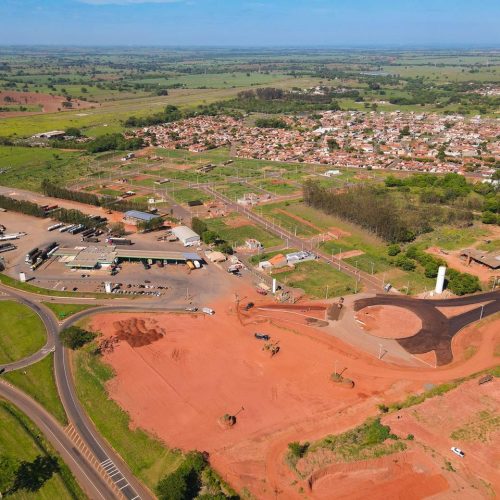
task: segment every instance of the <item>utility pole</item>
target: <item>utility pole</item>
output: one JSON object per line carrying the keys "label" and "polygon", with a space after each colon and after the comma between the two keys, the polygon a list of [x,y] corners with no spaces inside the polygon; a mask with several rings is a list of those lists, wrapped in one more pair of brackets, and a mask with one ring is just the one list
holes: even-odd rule
{"label": "utility pole", "polygon": [[325,299],[328,300],[329,285],[327,283],[326,288],[326,295]]}
{"label": "utility pole", "polygon": [[480,320],[482,319],[484,310],[484,303],[481,307],[480,316]]}

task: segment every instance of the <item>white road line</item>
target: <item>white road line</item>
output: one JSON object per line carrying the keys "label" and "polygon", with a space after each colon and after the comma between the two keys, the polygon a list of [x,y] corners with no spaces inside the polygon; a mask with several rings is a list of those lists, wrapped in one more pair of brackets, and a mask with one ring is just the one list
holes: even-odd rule
{"label": "white road line", "polygon": [[[122,478],[116,481],[115,482],[116,485],[122,481],[126,481],[126,480],[123,476]],[[128,481],[127,484],[128,486]]]}
{"label": "white road line", "polygon": [[127,484],[119,488],[121,490],[122,490],[127,487],[130,486],[128,482]]}

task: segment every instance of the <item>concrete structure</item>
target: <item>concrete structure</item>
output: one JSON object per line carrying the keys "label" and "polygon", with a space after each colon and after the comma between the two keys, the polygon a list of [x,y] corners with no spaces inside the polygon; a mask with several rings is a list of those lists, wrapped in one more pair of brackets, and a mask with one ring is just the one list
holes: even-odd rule
{"label": "concrete structure", "polygon": [[438,272],[436,282],[435,293],[440,294],[443,292],[445,276],[446,274],[446,267],[444,266],[440,266],[438,270]]}
{"label": "concrete structure", "polygon": [[61,138],[65,136],[67,132],[63,131],[55,130],[56,131],[51,131],[39,133],[32,136],[32,138],[39,139],[50,139]]}
{"label": "concrete structure", "polygon": [[105,282],[105,292],[109,294],[110,293],[112,293],[112,284],[109,282]]}
{"label": "concrete structure", "polygon": [[227,258],[222,252],[214,251],[208,251],[208,249],[205,253],[207,259],[214,263],[224,262],[228,259]]}
{"label": "concrete structure", "polygon": [[311,260],[315,260],[316,259],[316,255],[310,252],[304,251],[297,251],[299,252],[295,252],[287,254],[286,255],[287,262],[290,264],[294,264],[300,262]]}
{"label": "concrete structure", "polygon": [[460,256],[467,258],[467,265],[470,265],[472,261],[476,262],[489,268],[493,270],[496,270],[500,268],[500,252],[487,252],[476,249],[466,249],[461,251]]}
{"label": "concrete structure", "polygon": [[171,232],[182,242],[184,246],[190,246],[198,244],[200,241],[200,236],[187,226],[178,226],[173,228]]}

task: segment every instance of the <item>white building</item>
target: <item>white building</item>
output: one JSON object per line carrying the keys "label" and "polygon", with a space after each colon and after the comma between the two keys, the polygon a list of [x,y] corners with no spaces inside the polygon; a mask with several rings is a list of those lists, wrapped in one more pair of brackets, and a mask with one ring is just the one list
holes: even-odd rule
{"label": "white building", "polygon": [[192,246],[198,244],[200,241],[200,236],[196,233],[190,228],[186,226],[178,226],[171,229],[172,234],[176,236],[183,244],[185,246]]}

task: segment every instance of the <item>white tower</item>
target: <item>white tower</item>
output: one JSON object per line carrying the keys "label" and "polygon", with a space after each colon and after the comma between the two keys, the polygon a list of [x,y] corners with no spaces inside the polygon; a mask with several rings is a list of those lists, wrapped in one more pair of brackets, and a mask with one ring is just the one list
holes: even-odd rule
{"label": "white tower", "polygon": [[436,282],[435,292],[436,294],[440,294],[443,292],[445,276],[446,272],[446,266],[440,266],[438,270],[438,272]]}
{"label": "white tower", "polygon": [[105,292],[109,294],[110,293],[112,292],[112,284],[109,282],[105,282]]}

